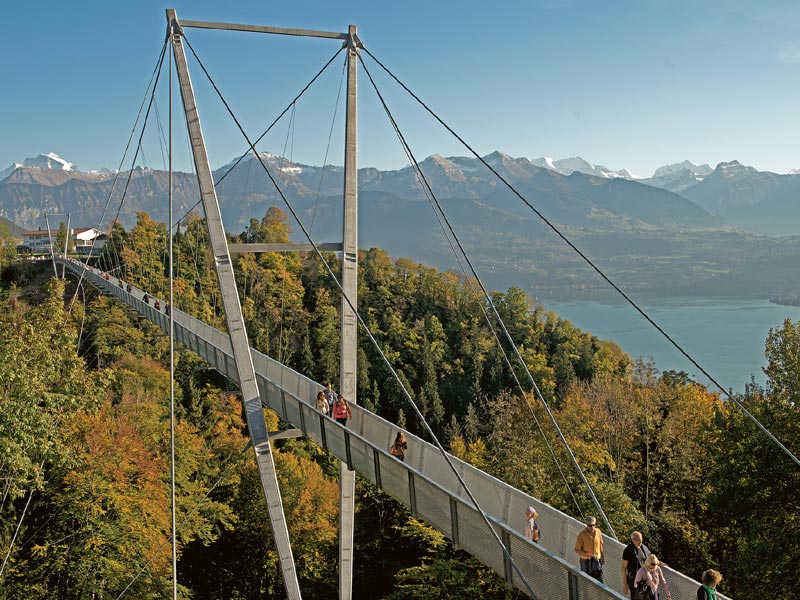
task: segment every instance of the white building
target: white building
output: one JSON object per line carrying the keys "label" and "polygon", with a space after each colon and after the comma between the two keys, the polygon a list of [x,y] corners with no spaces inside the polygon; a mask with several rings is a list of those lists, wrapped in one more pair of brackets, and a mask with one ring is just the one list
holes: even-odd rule
{"label": "white building", "polygon": [[100,253],[108,240],[108,235],[95,228],[81,228],[72,230],[72,237],[76,254],[89,254],[90,252],[95,255]]}
{"label": "white building", "polygon": [[[108,240],[108,235],[95,228],[80,228],[70,230],[74,249],[77,254],[97,254],[101,251]],[[51,253],[51,242],[57,246],[58,230],[40,230],[22,232],[23,243],[18,247],[18,252],[38,254]],[[57,251],[61,252],[60,248],[56,247]]]}
{"label": "white building", "polygon": [[33,231],[27,231],[22,233],[22,244],[18,247],[18,251],[37,254],[44,253],[49,253],[51,250],[51,237],[54,243],[58,234],[58,230],[44,230],[40,229]]}

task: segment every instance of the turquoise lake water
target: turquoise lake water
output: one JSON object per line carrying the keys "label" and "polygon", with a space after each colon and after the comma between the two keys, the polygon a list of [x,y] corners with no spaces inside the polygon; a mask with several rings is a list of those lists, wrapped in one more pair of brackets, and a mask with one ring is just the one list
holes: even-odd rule
{"label": "turquoise lake water", "polygon": [[[762,384],[766,379],[761,368],[767,364],[764,357],[764,342],[771,328],[779,327],[785,319],[800,320],[800,307],[774,305],[766,300],[754,300],[694,297],[636,300],[646,313],[679,344],[713,377],[726,389],[742,391],[752,375]],[[627,303],[611,302],[581,299],[565,300],[539,298],[540,302],[548,309],[569,320],[579,328],[600,338],[614,340],[632,357],[654,358],[657,369],[686,371],[692,378],[706,384],[711,383],[649,323]]]}

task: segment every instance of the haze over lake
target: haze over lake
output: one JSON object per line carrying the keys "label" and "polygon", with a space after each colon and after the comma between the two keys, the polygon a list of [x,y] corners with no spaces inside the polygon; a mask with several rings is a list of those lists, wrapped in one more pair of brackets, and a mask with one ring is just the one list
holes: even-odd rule
{"label": "haze over lake", "polygon": [[[762,370],[766,363],[764,356],[764,343],[770,328],[780,326],[786,317],[795,321],[800,319],[800,307],[775,305],[765,300],[689,297],[679,298],[637,299],[644,311],[725,388],[740,392],[753,374],[757,382],[764,383],[766,379]],[[710,384],[698,370],[631,306],[623,301],[584,299],[555,299],[539,298],[546,308],[571,321],[578,327],[598,337],[615,341],[632,357],[653,357],[656,367],[661,371],[671,370],[686,371],[694,379],[706,384]]]}

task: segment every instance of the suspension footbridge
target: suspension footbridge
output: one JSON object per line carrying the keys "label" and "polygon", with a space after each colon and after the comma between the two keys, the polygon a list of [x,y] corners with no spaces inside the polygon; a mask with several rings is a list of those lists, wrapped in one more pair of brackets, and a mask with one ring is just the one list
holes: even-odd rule
{"label": "suspension footbridge", "polygon": [[[121,280],[76,260],[59,259],[74,275],[134,309],[225,376],[239,384],[288,598],[301,598],[271,452],[271,433],[266,431],[261,407],[273,409],[281,418],[340,460],[339,596],[343,599],[352,598],[352,580],[355,472],[401,502],[413,514],[442,532],[458,548],[467,552],[501,576],[509,588],[515,588],[533,598],[547,600],[585,600],[622,598],[621,562],[624,544],[619,542],[562,435],[562,440],[611,535],[605,538],[605,584],[582,573],[573,545],[584,524],[444,451],[357,310],[358,235],[357,228],[358,203],[356,125],[356,79],[361,50],[368,53],[382,68],[387,69],[364,48],[353,25],[344,33],[180,20],[172,9],[167,11],[168,31],[161,62],[168,44],[172,47],[189,138],[214,263],[226,316],[226,333],[179,311],[170,294],[168,315],[145,301],[145,291],[122,285]],[[184,35],[184,27],[338,39],[346,53],[347,97],[345,140],[342,241],[325,245],[315,243],[255,148],[260,139],[250,139]],[[340,390],[352,402],[353,418],[345,427],[314,408],[314,399],[323,386],[250,347],[233,271],[232,252],[269,252],[300,251],[316,253],[341,294]],[[191,50],[247,142],[247,152],[255,156],[307,238],[308,244],[228,244],[215,188],[227,173],[215,182],[210,167],[183,44]],[[357,332],[360,324],[374,345],[431,439],[424,440],[356,404]],[[458,258],[457,246],[471,270],[506,339],[557,430],[561,432],[450,223],[370,75],[364,66],[390,121],[436,212]],[[483,161],[494,174],[676,346],[667,335],[502,176]],[[693,600],[699,583],[678,572],[665,567],[673,600]],[[543,535],[538,545],[524,537],[527,506],[536,506]],[[404,431],[409,446],[403,463],[388,452],[398,431]],[[320,252],[322,248],[340,252],[342,274],[338,278]],[[475,151],[423,104],[431,114],[475,155]],[[756,421],[765,433],[797,462],[796,458]],[[483,313],[499,344],[488,313]],[[170,93],[170,174],[171,170],[171,97]],[[174,228],[171,204],[169,232]]]}
{"label": "suspension footbridge", "polygon": [[[323,386],[258,351],[251,349],[261,403],[339,459],[347,469],[358,473],[398,500],[415,515],[446,535],[456,547],[467,552],[502,576],[509,586],[525,591],[524,578],[540,600],[595,600],[623,598],[620,563],[624,545],[606,535],[604,542],[606,555],[605,586],[581,571],[573,547],[576,536],[584,526],[581,522],[467,463],[450,456],[467,485],[472,491],[522,574],[515,572],[503,550],[494,544],[478,511],[446,463],[437,447],[360,406],[353,406],[353,419],[344,427],[314,408],[314,399]],[[203,358],[209,365],[233,381],[238,377],[229,335],[176,309],[171,309],[177,341]],[[116,298],[167,332],[170,327],[170,316],[143,301],[144,291],[134,288],[127,292],[115,277],[105,278],[100,272],[77,261],[67,260],[66,265],[77,277],[81,276],[103,293]],[[673,600],[694,600],[699,583],[665,566]],[[524,538],[525,509],[533,504],[537,509],[543,536],[538,545]],[[404,463],[390,455],[389,449],[398,431],[404,431],[409,444]]]}

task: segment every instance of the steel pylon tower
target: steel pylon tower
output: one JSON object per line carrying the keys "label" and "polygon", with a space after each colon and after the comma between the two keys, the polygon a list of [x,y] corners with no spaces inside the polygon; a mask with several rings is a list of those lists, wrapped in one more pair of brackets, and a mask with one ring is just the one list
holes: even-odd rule
{"label": "steel pylon tower", "polygon": [[[167,9],[166,14],[192,150],[230,337],[240,383],[250,435],[253,443],[288,598],[293,599],[301,597],[268,434],[263,416],[253,363],[230,257],[230,252],[307,251],[314,249],[311,244],[242,244],[228,245],[206,150],[182,40],[183,28],[189,27],[335,39],[342,40],[347,50],[347,105],[346,112],[343,240],[341,244],[332,243],[316,245],[320,249],[341,251],[342,285],[340,391],[349,402],[356,403],[357,335],[358,322],[353,307],[357,306],[358,239],[357,234],[357,69],[359,41],[356,26],[350,25],[347,33],[185,20],[179,22],[175,10]],[[344,463],[340,463],[340,599],[348,600],[352,597],[352,574],[355,473]]]}

